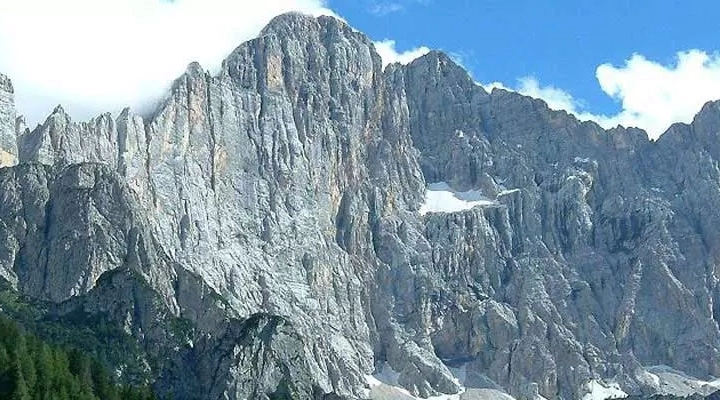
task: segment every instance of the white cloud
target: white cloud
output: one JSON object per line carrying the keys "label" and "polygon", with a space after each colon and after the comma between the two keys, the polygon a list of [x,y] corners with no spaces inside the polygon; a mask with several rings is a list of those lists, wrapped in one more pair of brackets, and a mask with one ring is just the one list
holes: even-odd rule
{"label": "white cloud", "polygon": [[474,82],[478,85],[482,86],[487,92],[491,92],[494,88],[501,89],[511,91],[515,91],[515,90],[507,86],[503,83],[498,81],[488,83]]}
{"label": "white cloud", "polygon": [[468,72],[468,74],[472,76],[472,68],[474,56],[472,51],[465,51],[462,50],[458,51],[452,51],[447,53],[453,62],[460,66]]}
{"label": "white cloud", "polygon": [[625,126],[638,126],[646,129],[651,137],[658,137],[674,122],[690,122],[706,101],[720,99],[720,54],[707,54],[699,49],[676,53],[676,64],[667,66],[650,60],[636,53],[619,68],[606,63],[597,67],[596,74],[599,84],[604,92],[621,103],[622,111],[612,119]]}
{"label": "white cloud", "polygon": [[507,86],[503,83],[497,81],[485,84],[480,84],[485,90],[489,92],[496,88],[510,91],[514,91],[524,95],[544,100],[550,109],[557,110],[564,110],[573,114],[581,120],[593,120],[604,126],[608,126],[608,117],[597,115],[584,111],[579,100],[575,99],[571,94],[561,89],[551,85],[544,86],[534,77],[529,76],[518,79],[517,84],[514,88]]}
{"label": "white cloud", "polygon": [[495,87],[516,91],[522,94],[543,99],[551,109],[569,111],[582,120],[592,120],[609,129],[618,125],[639,127],[645,129],[651,138],[658,138],[672,123],[679,122],[690,123],[705,102],[720,99],[720,54],[711,54],[696,49],[677,53],[675,65],[663,65],[636,53],[620,67],[607,64],[600,65],[595,72],[601,90],[620,103],[621,111],[614,115],[600,115],[589,112],[583,104],[566,91],[551,85],[543,86],[533,77],[520,78],[514,88],[509,88],[501,82],[495,82],[483,85],[488,91]]}
{"label": "white cloud", "polygon": [[374,2],[368,10],[371,13],[381,17],[404,11],[413,6],[427,6],[434,0],[380,0]]}
{"label": "white cloud", "polygon": [[0,71],[10,76],[15,86],[18,110],[26,115],[30,123],[40,122],[57,104],[62,104],[76,119],[86,119],[105,111],[117,111],[126,106],[141,107],[153,99],[160,97],[170,82],[181,74],[190,62],[198,60],[205,69],[216,70],[222,61],[237,45],[257,35],[264,25],[274,16],[287,11],[300,11],[312,14],[333,14],[325,7],[324,0],[264,0],[248,6],[248,2],[233,0],[75,0],[0,0]]}
{"label": "white cloud", "polygon": [[428,47],[422,46],[405,51],[399,53],[396,49],[396,45],[395,41],[386,39],[387,40],[378,41],[374,42],[375,47],[383,61],[383,67],[389,64],[398,62],[402,64],[407,64],[419,57],[420,57],[426,54],[431,50]]}
{"label": "white cloud", "polygon": [[551,109],[560,110],[565,110],[577,114],[578,112],[577,107],[578,101],[571,95],[567,92],[551,85],[545,86],[541,86],[537,79],[530,77],[525,77],[520,79],[519,78],[517,91],[525,95],[543,99]]}
{"label": "white cloud", "polygon": [[394,13],[399,12],[404,10],[406,8],[402,4],[395,2],[385,2],[383,3],[378,3],[371,7],[369,11],[374,14],[379,16],[383,16]]}

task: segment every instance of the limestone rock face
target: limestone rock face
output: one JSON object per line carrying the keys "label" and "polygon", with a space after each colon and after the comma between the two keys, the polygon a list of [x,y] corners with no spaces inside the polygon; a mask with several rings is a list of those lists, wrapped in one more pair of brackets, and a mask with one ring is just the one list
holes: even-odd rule
{"label": "limestone rock face", "polygon": [[72,165],[59,172],[40,164],[22,164],[13,168],[0,170],[0,184],[3,188],[0,215],[4,251],[2,261],[4,277],[29,296],[59,302],[86,293],[94,287],[104,272],[131,265],[149,281],[160,288],[169,285],[170,281],[167,269],[155,265],[152,254],[153,242],[137,206],[127,185],[103,164],[82,163]]}
{"label": "limestone rock face", "polygon": [[10,80],[7,76],[0,74],[0,168],[16,165],[18,159],[17,148],[17,143],[15,133],[15,128],[16,112],[14,104],[14,91],[13,86]]}
{"label": "limestone rock face", "polygon": [[[641,130],[618,128],[608,131],[563,112],[551,111],[543,101],[496,89],[489,94],[444,54],[434,51],[408,64],[385,67],[369,39],[339,20],[288,13],[274,19],[257,38],[239,46],[213,76],[194,63],[174,83],[167,99],[146,119],[128,111],[77,123],[59,107],[32,132],[15,123],[10,89],[0,90],[0,148],[19,157],[21,165],[0,170],[0,275],[23,294],[58,305],[51,312],[60,317],[79,313],[121,328],[141,347],[157,389],[176,398],[366,398],[370,392],[366,375],[391,367],[396,384],[421,397],[467,389],[501,389],[518,398],[581,398],[589,381],[614,380],[629,394],[658,393],[644,367],[665,365],[702,379],[720,375],[720,287],[717,280],[720,243],[720,168],[720,107],[707,103],[691,125],[676,125],[654,143]],[[428,184],[443,182],[458,193],[482,195],[480,205],[466,210],[420,213]],[[465,380],[458,383],[454,368],[463,369]],[[12,86],[0,79],[0,89]]]}

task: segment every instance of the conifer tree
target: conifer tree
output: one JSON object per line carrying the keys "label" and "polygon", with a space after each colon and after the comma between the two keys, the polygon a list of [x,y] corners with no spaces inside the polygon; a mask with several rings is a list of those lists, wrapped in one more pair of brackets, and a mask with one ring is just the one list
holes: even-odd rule
{"label": "conifer tree", "polygon": [[12,400],[32,400],[29,389],[26,382],[19,365],[15,365],[14,372],[15,377],[14,382],[14,388],[13,393],[11,397]]}
{"label": "conifer tree", "polygon": [[67,351],[59,347],[52,346],[32,335],[26,333],[13,322],[0,314],[0,399],[23,400],[130,400],[138,399],[147,400],[156,399],[149,386],[137,388],[115,384],[107,371],[102,364],[78,350]]}

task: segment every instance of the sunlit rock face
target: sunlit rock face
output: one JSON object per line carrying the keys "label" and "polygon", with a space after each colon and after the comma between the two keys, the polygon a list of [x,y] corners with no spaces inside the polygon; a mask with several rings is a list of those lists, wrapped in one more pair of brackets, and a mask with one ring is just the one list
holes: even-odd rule
{"label": "sunlit rock face", "polygon": [[7,76],[0,74],[0,168],[16,165],[17,161],[17,144],[15,132],[16,118],[16,113],[14,105],[14,93],[13,86],[10,80]]}
{"label": "sunlit rock face", "polygon": [[274,19],[256,39],[238,46],[215,76],[193,63],[175,82],[166,99],[151,116],[105,114],[87,122],[76,122],[59,107],[33,131],[16,122],[9,80],[0,78],[0,166],[20,165],[0,170],[0,275],[25,295],[59,305],[50,311],[61,316],[81,312],[117,327],[138,342],[157,390],[181,398],[362,398],[392,394],[420,397],[463,392],[480,396],[576,399],[594,393],[645,395],[662,391],[649,367],[661,365],[708,382],[720,373],[719,289],[716,269],[720,246],[720,146],[720,111],[714,102],[706,105],[691,125],[676,125],[654,143],[640,129],[606,129],[550,109],[541,101],[498,89],[489,94],[444,54],[433,51],[409,64],[385,67],[369,39],[335,18],[285,14]]}

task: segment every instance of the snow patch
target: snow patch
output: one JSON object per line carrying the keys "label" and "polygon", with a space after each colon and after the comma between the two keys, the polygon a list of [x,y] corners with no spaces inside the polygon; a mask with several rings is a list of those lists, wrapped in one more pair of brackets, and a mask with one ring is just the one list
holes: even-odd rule
{"label": "snow patch", "polygon": [[585,384],[585,388],[587,392],[582,398],[582,400],[597,400],[620,399],[629,396],[620,387],[617,383],[606,383],[596,380],[592,380]]}
{"label": "snow patch", "polygon": [[463,131],[459,130],[456,130],[455,132],[458,138],[464,138],[465,135]]}
{"label": "snow patch", "polygon": [[371,388],[374,387],[379,386],[383,384],[383,382],[378,379],[373,375],[365,375],[366,381]]}
{"label": "snow patch", "polygon": [[375,376],[379,381],[386,384],[395,386],[399,386],[399,373],[392,368],[386,361],[381,366]]}
{"label": "snow patch", "polygon": [[483,388],[464,388],[464,382],[467,374],[465,365],[455,368],[449,368],[453,374],[455,382],[461,386],[459,392],[455,394],[443,394],[436,396],[432,396],[425,399],[411,395],[408,391],[398,385],[398,380],[399,374],[390,367],[386,362],[378,366],[377,372],[373,375],[366,375],[365,377],[369,388],[365,391],[370,399],[377,400],[450,400],[473,399],[498,400],[515,400],[514,398],[500,390]]}
{"label": "snow patch", "polygon": [[514,188],[516,189],[503,190],[499,192],[498,191],[497,197],[499,197],[511,194],[518,192],[520,192],[520,189],[518,188]]}
{"label": "snow patch", "polygon": [[587,158],[575,157],[574,160],[575,163],[589,163],[591,159]]}
{"label": "snow patch", "polygon": [[463,364],[459,367],[451,367],[446,365],[453,375],[455,383],[460,386],[464,386],[467,379],[467,364]]}
{"label": "snow patch", "polygon": [[399,373],[393,370],[387,362],[386,362],[378,366],[375,374],[365,376],[367,384],[370,388],[368,392],[368,396],[370,399],[381,400],[397,399],[408,400],[415,400],[416,398],[409,393],[405,388],[399,386],[398,381],[399,377]]}
{"label": "snow patch", "polygon": [[483,206],[496,205],[497,203],[482,195],[480,191],[474,190],[462,192],[455,191],[445,182],[436,182],[428,185],[425,195],[425,201],[421,206],[419,211],[420,215],[424,215],[428,213],[449,213],[467,210],[477,206]]}
{"label": "snow patch", "polygon": [[640,370],[635,374],[638,380],[649,386],[654,388],[659,394],[670,395],[681,397],[687,397],[695,394],[708,395],[713,392],[720,389],[720,379],[703,380],[691,376],[664,365],[648,367]]}

